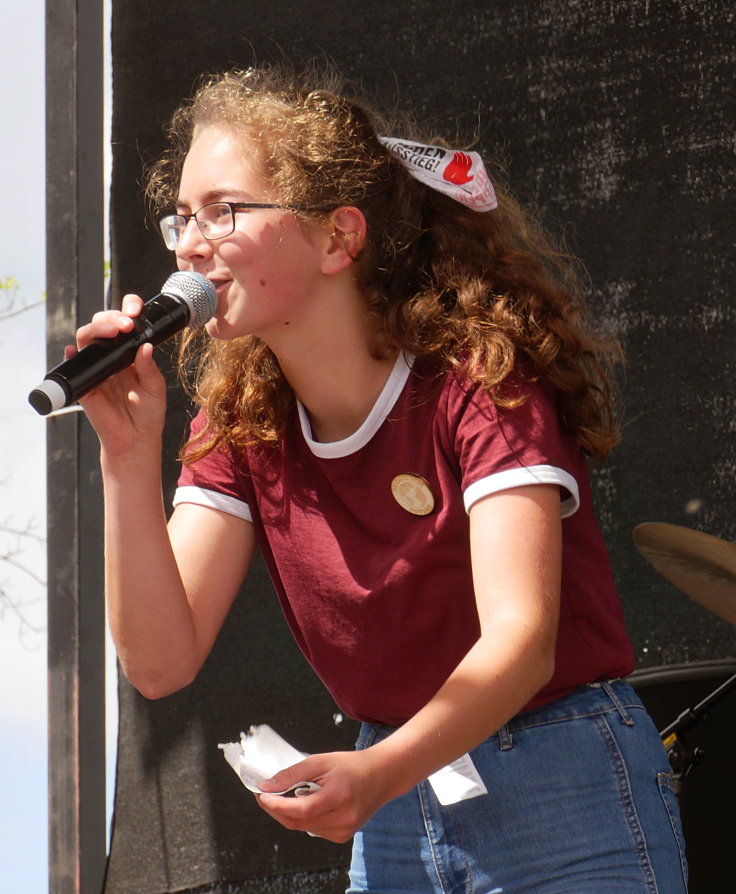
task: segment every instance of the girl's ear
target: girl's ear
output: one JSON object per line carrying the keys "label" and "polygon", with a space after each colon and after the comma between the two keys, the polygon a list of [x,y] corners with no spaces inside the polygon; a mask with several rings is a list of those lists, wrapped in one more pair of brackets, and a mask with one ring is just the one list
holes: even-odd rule
{"label": "girl's ear", "polygon": [[332,212],[330,219],[333,229],[328,241],[323,259],[322,270],[324,274],[332,274],[340,272],[358,260],[366,239],[367,225],[363,213],[357,208],[353,206],[343,206]]}

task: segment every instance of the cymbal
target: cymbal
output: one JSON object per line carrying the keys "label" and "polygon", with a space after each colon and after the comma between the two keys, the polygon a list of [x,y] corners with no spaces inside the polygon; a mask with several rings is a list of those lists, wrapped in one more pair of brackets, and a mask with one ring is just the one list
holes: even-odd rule
{"label": "cymbal", "polygon": [[684,593],[717,616],[736,626],[736,544],[699,531],[667,523],[644,523],[635,527],[633,534],[634,542],[641,553],[658,572]]}

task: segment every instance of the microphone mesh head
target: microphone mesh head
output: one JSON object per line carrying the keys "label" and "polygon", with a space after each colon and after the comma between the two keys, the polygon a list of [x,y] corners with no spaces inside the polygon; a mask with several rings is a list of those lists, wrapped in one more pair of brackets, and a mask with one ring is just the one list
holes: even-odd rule
{"label": "microphone mesh head", "polygon": [[198,273],[186,271],[178,271],[169,276],[161,290],[161,293],[180,298],[186,303],[190,310],[189,326],[193,328],[200,328],[211,318],[215,311],[217,301],[215,287],[209,279]]}

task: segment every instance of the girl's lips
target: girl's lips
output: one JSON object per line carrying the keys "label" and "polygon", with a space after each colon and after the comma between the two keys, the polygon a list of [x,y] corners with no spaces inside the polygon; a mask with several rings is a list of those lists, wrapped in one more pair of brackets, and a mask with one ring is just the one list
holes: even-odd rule
{"label": "girl's lips", "polygon": [[231,278],[223,275],[213,275],[210,273],[203,271],[197,271],[209,279],[217,291],[227,285],[231,282]]}
{"label": "girl's lips", "polygon": [[230,284],[231,280],[229,279],[214,279],[210,278],[218,294],[224,290]]}

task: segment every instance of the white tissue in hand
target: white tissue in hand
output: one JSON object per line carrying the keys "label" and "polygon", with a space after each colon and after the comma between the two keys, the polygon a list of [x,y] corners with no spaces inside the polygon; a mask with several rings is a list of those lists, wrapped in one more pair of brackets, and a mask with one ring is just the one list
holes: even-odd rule
{"label": "white tissue in hand", "polygon": [[[265,724],[251,727],[248,734],[241,732],[241,742],[219,744],[219,748],[223,751],[225,759],[239,776],[246,788],[255,793],[261,792],[257,785],[258,781],[267,779],[284,769],[304,759],[307,755],[294,748],[269,726]],[[300,787],[309,783],[299,783]]]}

